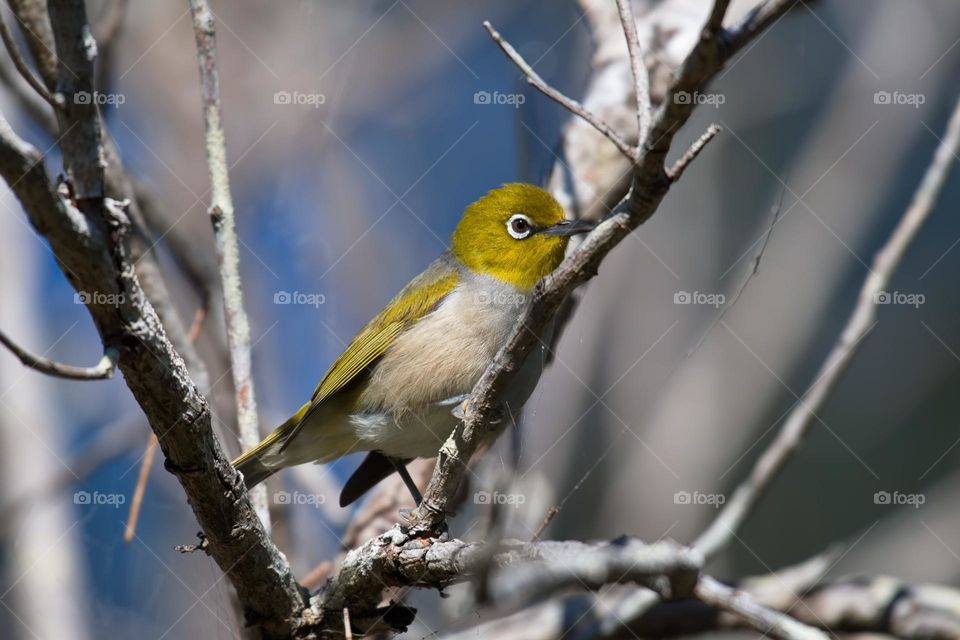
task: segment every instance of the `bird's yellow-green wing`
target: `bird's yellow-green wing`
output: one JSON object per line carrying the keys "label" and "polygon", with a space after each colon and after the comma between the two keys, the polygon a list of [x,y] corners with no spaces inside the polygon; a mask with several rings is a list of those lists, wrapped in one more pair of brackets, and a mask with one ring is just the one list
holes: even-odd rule
{"label": "bird's yellow-green wing", "polygon": [[383,310],[366,325],[352,340],[326,373],[317,387],[308,406],[303,407],[294,418],[296,422],[284,435],[283,449],[293,439],[311,413],[327,400],[348,386],[380,358],[403,330],[433,310],[454,288],[459,280],[459,270],[450,254],[444,254],[398,293]]}

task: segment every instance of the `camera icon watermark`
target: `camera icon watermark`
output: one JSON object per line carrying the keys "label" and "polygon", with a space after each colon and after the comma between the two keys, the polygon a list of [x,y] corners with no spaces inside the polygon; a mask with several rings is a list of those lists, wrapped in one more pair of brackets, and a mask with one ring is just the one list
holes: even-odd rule
{"label": "camera icon watermark", "polygon": [[674,292],[673,300],[675,305],[703,305],[712,306],[718,308],[724,305],[726,301],[726,296],[721,293],[709,293],[696,291],[692,292],[682,291]]}
{"label": "camera icon watermark", "polygon": [[74,504],[88,506],[111,506],[118,508],[126,503],[126,495],[118,493],[104,493],[97,491],[90,492],[81,490],[74,493],[73,500]]}
{"label": "camera icon watermark", "polygon": [[895,291],[891,292],[887,291],[879,291],[874,293],[873,298],[874,303],[878,305],[902,305],[911,306],[916,309],[925,303],[925,295],[920,293],[911,293]]}
{"label": "camera icon watermark", "polygon": [[513,506],[517,508],[525,503],[526,499],[525,494],[515,493],[502,493],[498,491],[490,492],[481,490],[474,493],[474,503],[478,505],[500,505]]}
{"label": "camera icon watermark", "polygon": [[698,91],[693,92],[679,91],[674,94],[674,100],[675,104],[686,105],[709,105],[718,108],[726,102],[726,98],[724,94],[718,93],[702,93]]}
{"label": "camera icon watermark", "polygon": [[126,98],[124,94],[116,93],[103,93],[96,91],[92,92],[82,91],[73,93],[73,103],[79,105],[87,105],[94,104],[102,106],[109,106],[118,107],[122,105],[126,102]]}
{"label": "camera icon watermark", "polygon": [[326,503],[326,497],[322,494],[305,493],[297,491],[292,492],[284,491],[278,491],[273,494],[273,503],[279,505],[305,505],[318,507]]}
{"label": "camera icon watermark", "polygon": [[889,92],[881,90],[874,93],[873,102],[878,105],[893,105],[897,106],[902,105],[911,106],[918,108],[926,102],[926,98],[925,94],[919,93],[906,93],[898,91]]}
{"label": "camera icon watermark", "polygon": [[125,303],[125,295],[121,293],[107,293],[95,291],[93,292],[79,291],[74,294],[74,304],[110,306],[118,307]]}
{"label": "camera icon watermark", "polygon": [[909,494],[896,491],[891,492],[885,491],[879,491],[874,494],[873,499],[874,504],[878,505],[893,506],[911,506],[917,510],[925,503],[926,499],[925,494]]}
{"label": "camera icon watermark", "polygon": [[520,306],[526,303],[527,297],[519,292],[497,291],[489,292],[485,290],[474,295],[474,299],[477,304],[483,305],[506,306]]}
{"label": "camera icon watermark", "polygon": [[326,101],[325,94],[319,93],[311,93],[296,91],[278,91],[273,94],[273,102],[277,105],[306,106],[312,107],[318,110]]}
{"label": "camera icon watermark", "polygon": [[688,492],[690,491],[679,491],[674,494],[673,498],[674,504],[681,505],[708,505],[718,509],[726,502],[726,495],[718,493],[705,493],[698,491]]}
{"label": "camera icon watermark", "polygon": [[281,305],[297,305],[312,306],[316,308],[324,304],[326,299],[324,294],[320,293],[308,293],[296,291],[291,292],[285,291],[278,291],[274,293],[273,300],[274,304]]}
{"label": "camera icon watermark", "polygon": [[524,104],[526,100],[525,95],[518,93],[502,93],[498,91],[491,92],[483,91],[476,91],[473,96],[473,103],[479,105],[508,105],[517,108]]}

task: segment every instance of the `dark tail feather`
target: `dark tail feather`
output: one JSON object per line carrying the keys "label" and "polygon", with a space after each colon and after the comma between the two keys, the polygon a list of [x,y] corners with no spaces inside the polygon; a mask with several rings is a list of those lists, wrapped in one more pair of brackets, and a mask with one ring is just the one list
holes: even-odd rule
{"label": "dark tail feather", "polygon": [[238,470],[243,476],[245,485],[248,490],[262,482],[275,473],[278,469],[268,467],[255,457],[250,457],[236,465]]}
{"label": "dark tail feather", "polygon": [[346,507],[358,499],[369,490],[391,474],[395,472],[395,468],[388,458],[379,452],[370,452],[345,484],[341,492],[339,501],[340,507]]}

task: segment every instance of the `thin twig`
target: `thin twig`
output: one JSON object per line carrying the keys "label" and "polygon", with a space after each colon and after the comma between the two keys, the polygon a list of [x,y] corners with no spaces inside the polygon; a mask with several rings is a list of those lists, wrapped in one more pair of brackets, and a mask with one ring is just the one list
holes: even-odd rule
{"label": "thin twig", "polygon": [[353,640],[352,627],[351,629],[349,609],[348,607],[343,607],[343,619],[345,640]]}
{"label": "thin twig", "polygon": [[22,114],[31,120],[47,134],[51,140],[55,140],[59,134],[59,129],[56,117],[50,110],[48,105],[22,77],[9,60],[3,59],[0,63],[0,82],[14,99]]}
{"label": "thin twig", "polygon": [[722,129],[718,124],[711,124],[708,128],[677,160],[666,172],[667,177],[674,182],[680,179],[687,167],[696,159],[706,146]]}
{"label": "thin twig", "polygon": [[78,367],[60,363],[28,351],[15,343],[1,331],[0,334],[0,342],[5,346],[27,367],[55,377],[76,380],[94,380],[111,378],[114,374],[119,356],[117,349],[110,347],[105,349],[103,356],[96,366],[88,367]]}
{"label": "thin twig", "polygon": [[556,506],[551,506],[548,510],[543,520],[531,537],[531,541],[539,540],[542,534],[552,522],[553,520],[559,512],[559,508]]}
{"label": "thin twig", "polygon": [[333,570],[336,567],[332,561],[326,560],[321,562],[303,576],[300,580],[300,584],[306,588],[312,590],[320,586]]}
{"label": "thin twig", "polygon": [[194,553],[198,551],[202,551],[206,552],[209,547],[209,540],[202,532],[198,533],[199,543],[195,544],[175,545],[174,549],[181,554]]}
{"label": "thin twig", "polygon": [[190,328],[189,329],[188,338],[191,342],[195,342],[198,339],[201,332],[208,313],[208,306],[205,301],[196,309]]}
{"label": "thin twig", "polygon": [[860,291],[857,303],[840,336],[821,366],[808,390],[795,405],[777,436],[756,462],[747,479],[738,487],[717,517],[697,539],[694,546],[709,558],[725,546],[745,520],[770,484],[798,448],[803,437],[814,422],[819,419],[817,414],[836,387],[844,372],[876,323],[878,297],[884,290],[917,232],[932,211],[960,149],[960,100],[958,100],[944,135],[908,208],[886,243],[876,256],[871,269]]}
{"label": "thin twig", "polygon": [[704,28],[704,34],[715,35],[722,29],[722,23],[730,4],[730,0],[716,0],[712,8],[711,13]]}
{"label": "thin twig", "polygon": [[694,590],[695,596],[702,601],[724,611],[731,613],[752,628],[764,635],[781,640],[827,640],[828,636],[823,632],[798,621],[788,615],[761,605],[746,593],[727,586],[708,576],[701,576]]}
{"label": "thin twig", "polygon": [[529,83],[545,95],[558,103],[590,124],[613,143],[624,155],[633,162],[637,156],[637,149],[628,144],[613,128],[578,102],[570,98],[544,81],[512,46],[502,38],[501,34],[494,29],[489,21],[484,21],[483,25],[492,38],[521,71]]}
{"label": "thin twig", "polygon": [[132,499],[124,534],[124,542],[129,544],[134,538],[147,483],[158,443],[157,435],[151,431],[145,451],[143,455],[142,462]]}
{"label": "thin twig", "polygon": [[[209,211],[214,233],[217,255],[219,261],[232,374],[236,396],[239,443],[243,451],[255,446],[260,439],[251,364],[250,329],[244,308],[242,283],[239,271],[239,252],[229,178],[221,111],[214,25],[214,15],[206,0],[189,0],[193,20],[203,100],[203,117],[207,160],[212,186],[211,202]],[[262,485],[250,491],[251,500],[267,531],[270,525],[266,488]]]}
{"label": "thin twig", "polygon": [[701,347],[703,343],[715,328],[737,304],[745,292],[751,281],[757,276],[774,228],[779,220],[782,207],[784,189],[776,206],[772,208],[772,214],[767,228],[762,238],[760,246],[753,258],[751,268],[736,290],[733,296],[723,307],[703,332],[700,338],[694,346],[688,350],[686,356],[690,357]]}
{"label": "thin twig", "polygon": [[630,0],[617,0],[617,6],[628,48],[637,106],[638,144],[646,140],[649,130],[652,115],[648,72],[644,62],[643,52],[631,6]]}
{"label": "thin twig", "polygon": [[23,58],[18,49],[11,32],[0,14],[0,36],[9,55],[13,63],[17,70],[24,79],[43,99],[55,109],[59,108],[58,103],[43,84],[36,77]]}
{"label": "thin twig", "polygon": [[44,85],[51,94],[58,90],[57,83],[59,72],[59,61],[52,28],[49,8],[52,0],[9,0],[8,3],[20,27],[26,46],[30,53],[38,74]]}

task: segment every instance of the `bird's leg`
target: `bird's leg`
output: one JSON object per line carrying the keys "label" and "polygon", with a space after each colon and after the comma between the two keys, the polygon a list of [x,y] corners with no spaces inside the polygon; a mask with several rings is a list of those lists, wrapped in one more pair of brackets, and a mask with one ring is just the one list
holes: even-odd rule
{"label": "bird's leg", "polygon": [[391,457],[387,457],[411,494],[418,508],[422,501],[422,496],[417,486],[409,474],[404,461]]}
{"label": "bird's leg", "polygon": [[[413,509],[400,508],[400,514],[401,518],[409,523],[415,522],[417,511],[422,502],[422,496],[417,486],[410,475],[403,460],[391,457],[387,457],[406,486],[415,501],[416,507]],[[440,536],[440,540],[446,540],[449,536],[445,525],[444,530]]]}
{"label": "bird's leg", "polygon": [[[417,486],[410,475],[406,467],[405,461],[401,459],[385,456],[390,462],[403,481],[413,498],[416,504],[414,509],[401,508],[399,512],[402,519],[410,524],[414,523],[417,518],[417,510],[420,506],[422,502],[422,496]],[[442,529],[437,535],[437,539],[441,541],[447,541],[450,536],[446,523],[444,523]]]}
{"label": "bird's leg", "polygon": [[451,407],[451,414],[458,419],[462,421],[465,417],[464,409],[470,397],[470,394],[462,394],[448,398],[447,398],[436,403],[437,406],[446,407]]}

